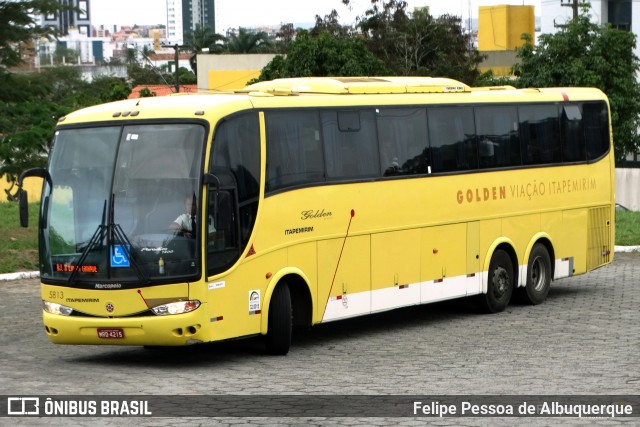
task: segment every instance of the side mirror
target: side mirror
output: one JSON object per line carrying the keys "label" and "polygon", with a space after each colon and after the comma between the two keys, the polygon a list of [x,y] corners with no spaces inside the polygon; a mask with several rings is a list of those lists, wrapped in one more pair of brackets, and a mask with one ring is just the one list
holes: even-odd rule
{"label": "side mirror", "polygon": [[50,188],[52,188],[52,182],[50,174],[46,169],[40,168],[34,168],[22,172],[18,180],[19,209],[20,221],[20,225],[23,227],[28,227],[28,202],[27,191],[23,190],[23,180],[28,177],[39,177],[46,180]]}
{"label": "side mirror", "polygon": [[18,183],[19,188],[22,188],[23,180],[28,177],[39,177],[45,179],[50,186],[52,186],[52,182],[51,177],[49,173],[46,169],[40,168],[33,168],[22,172],[19,178]]}
{"label": "side mirror", "polygon": [[28,216],[29,218],[28,209],[28,196],[27,191],[23,189],[19,189],[18,193],[19,197],[19,209],[20,225],[23,227],[28,227]]}

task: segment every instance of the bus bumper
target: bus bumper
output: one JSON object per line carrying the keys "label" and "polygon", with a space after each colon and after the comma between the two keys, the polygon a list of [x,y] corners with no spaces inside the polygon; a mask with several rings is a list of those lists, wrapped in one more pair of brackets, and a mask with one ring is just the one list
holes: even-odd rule
{"label": "bus bumper", "polygon": [[204,331],[197,310],[191,313],[155,317],[119,318],[94,318],[65,316],[48,313],[43,311],[43,321],[46,333],[51,342],[58,344],[118,345],[173,346],[181,346],[203,342]]}

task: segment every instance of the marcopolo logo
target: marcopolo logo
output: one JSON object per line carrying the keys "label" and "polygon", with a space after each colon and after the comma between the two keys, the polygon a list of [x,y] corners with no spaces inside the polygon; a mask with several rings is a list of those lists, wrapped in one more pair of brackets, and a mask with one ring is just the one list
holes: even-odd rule
{"label": "marcopolo logo", "polygon": [[40,415],[40,401],[38,397],[7,397],[7,415]]}

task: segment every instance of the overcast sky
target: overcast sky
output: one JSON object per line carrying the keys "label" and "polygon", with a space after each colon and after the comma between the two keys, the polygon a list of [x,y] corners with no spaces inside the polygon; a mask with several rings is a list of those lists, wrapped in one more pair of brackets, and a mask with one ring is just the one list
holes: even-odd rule
{"label": "overcast sky", "polygon": [[[229,28],[252,27],[263,25],[276,26],[282,23],[315,23],[315,15],[324,16],[335,8],[344,24],[352,24],[357,16],[361,16],[370,5],[370,0],[350,0],[353,5],[351,11],[338,0],[216,0],[216,32],[220,33]],[[166,0],[91,0],[91,17],[93,25],[141,25],[166,24]],[[535,14],[539,16],[541,0],[407,0],[410,9],[417,6],[429,6],[432,15],[438,16],[447,13],[468,19],[470,10],[472,18],[477,18],[479,6],[502,4],[521,5],[532,5],[536,7]]]}

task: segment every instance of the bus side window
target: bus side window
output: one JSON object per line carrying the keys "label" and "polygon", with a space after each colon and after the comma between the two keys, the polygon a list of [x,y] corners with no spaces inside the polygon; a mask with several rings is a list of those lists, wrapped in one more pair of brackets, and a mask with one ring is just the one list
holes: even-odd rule
{"label": "bus side window", "polygon": [[563,162],[583,161],[586,160],[584,136],[582,122],[583,124],[581,106],[574,104],[568,104],[563,106],[562,123],[561,121],[562,130],[562,158]]}
{"label": "bus side window", "polygon": [[479,143],[480,168],[517,166],[521,165],[520,146],[518,131],[518,123],[516,111],[513,107],[505,106],[481,106],[475,108],[477,131],[477,135]]}
{"label": "bus side window", "polygon": [[[380,167],[379,152],[377,145],[374,110],[325,111],[321,113],[322,132],[324,140],[325,160],[328,179],[352,179],[378,176]],[[357,115],[359,120],[354,119]]]}
{"label": "bus side window", "polygon": [[314,109],[304,111],[266,112],[267,134],[267,152],[266,191],[272,191],[301,184],[324,181],[324,164],[322,146],[318,121],[318,112]]}
{"label": "bus side window", "polygon": [[476,142],[472,108],[459,107],[428,108],[429,138],[432,154],[432,172],[446,172],[473,169],[478,167]]}
{"label": "bus side window", "polygon": [[520,106],[518,109],[520,124],[520,136],[522,147],[523,164],[528,165],[560,162],[560,147],[559,132],[558,109],[556,105],[551,104],[549,105],[534,105]]}
{"label": "bus side window", "polygon": [[414,174],[426,174],[430,163],[427,139],[426,112],[424,108],[386,108],[377,110],[377,128],[380,151],[381,171],[381,176],[388,176]]}
{"label": "bus side window", "polygon": [[597,159],[606,153],[609,149],[609,137],[608,114],[606,104],[602,103],[585,103],[583,106],[583,113],[585,118],[584,123],[584,128],[587,156],[587,160],[593,160]]}

